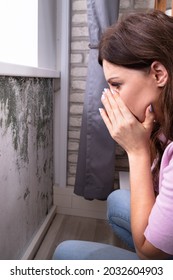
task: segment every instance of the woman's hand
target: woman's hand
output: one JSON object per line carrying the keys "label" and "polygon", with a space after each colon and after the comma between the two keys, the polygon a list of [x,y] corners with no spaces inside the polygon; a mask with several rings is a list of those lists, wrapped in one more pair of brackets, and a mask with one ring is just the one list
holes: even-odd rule
{"label": "woman's hand", "polygon": [[100,109],[100,113],[108,129],[111,136],[119,145],[123,147],[128,154],[140,153],[144,150],[149,152],[149,140],[150,136],[153,126],[154,117],[154,113],[150,112],[149,107],[147,108],[146,113],[146,117],[143,123],[140,123],[136,118],[130,111],[124,103],[117,92],[113,94],[109,89],[105,89],[101,99],[105,109]]}

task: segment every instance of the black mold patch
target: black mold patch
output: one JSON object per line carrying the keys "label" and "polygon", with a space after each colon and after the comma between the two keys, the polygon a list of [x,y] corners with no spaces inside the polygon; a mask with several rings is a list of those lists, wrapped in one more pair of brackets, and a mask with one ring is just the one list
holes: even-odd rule
{"label": "black mold patch", "polygon": [[33,142],[37,146],[37,150],[41,146],[46,148],[49,144],[49,138],[51,133],[52,125],[53,98],[52,94],[53,90],[53,80],[45,78],[32,78],[12,77],[8,77],[0,76],[0,108],[3,113],[3,117],[1,117],[0,122],[0,127],[4,130],[4,134],[7,129],[11,128],[12,134],[12,139],[14,148],[18,153],[21,160],[28,163],[29,159],[28,154],[28,142],[29,132],[31,127],[35,134],[33,137]]}

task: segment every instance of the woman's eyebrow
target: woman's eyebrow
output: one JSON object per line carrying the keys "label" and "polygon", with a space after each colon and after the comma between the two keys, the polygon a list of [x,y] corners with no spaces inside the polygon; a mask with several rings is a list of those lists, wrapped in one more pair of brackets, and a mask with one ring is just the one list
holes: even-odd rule
{"label": "woman's eyebrow", "polygon": [[108,83],[110,83],[116,79],[119,79],[119,77],[115,77],[117,76],[113,77],[112,77],[107,80]]}

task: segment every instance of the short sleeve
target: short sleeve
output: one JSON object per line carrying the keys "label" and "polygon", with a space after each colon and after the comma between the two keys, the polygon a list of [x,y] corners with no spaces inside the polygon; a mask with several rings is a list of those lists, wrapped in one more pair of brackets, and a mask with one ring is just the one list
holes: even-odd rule
{"label": "short sleeve", "polygon": [[172,145],[168,146],[166,151],[165,149],[163,162],[160,170],[159,189],[159,193],[156,199],[156,201],[153,207],[149,217],[148,225],[144,233],[147,240],[157,248],[173,256],[173,142]]}

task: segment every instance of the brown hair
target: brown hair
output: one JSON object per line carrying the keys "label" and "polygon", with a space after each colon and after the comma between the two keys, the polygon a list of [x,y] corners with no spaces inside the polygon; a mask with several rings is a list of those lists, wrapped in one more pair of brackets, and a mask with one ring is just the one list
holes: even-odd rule
{"label": "brown hair", "polygon": [[[167,70],[169,78],[164,88],[159,101],[161,112],[163,112],[163,119],[160,123],[156,123],[151,134],[151,143],[152,159],[157,157],[158,161],[153,172],[155,178],[158,175],[162,156],[169,140],[173,141],[173,18],[166,15],[163,12],[157,11],[146,13],[141,13],[131,14],[121,19],[118,23],[113,25],[106,30],[102,36],[99,46],[99,53],[98,60],[101,66],[104,59],[111,63],[133,69],[145,70],[147,66],[149,68],[153,61],[158,61],[162,63]],[[162,141],[158,137],[161,132],[166,137],[166,141]]]}

